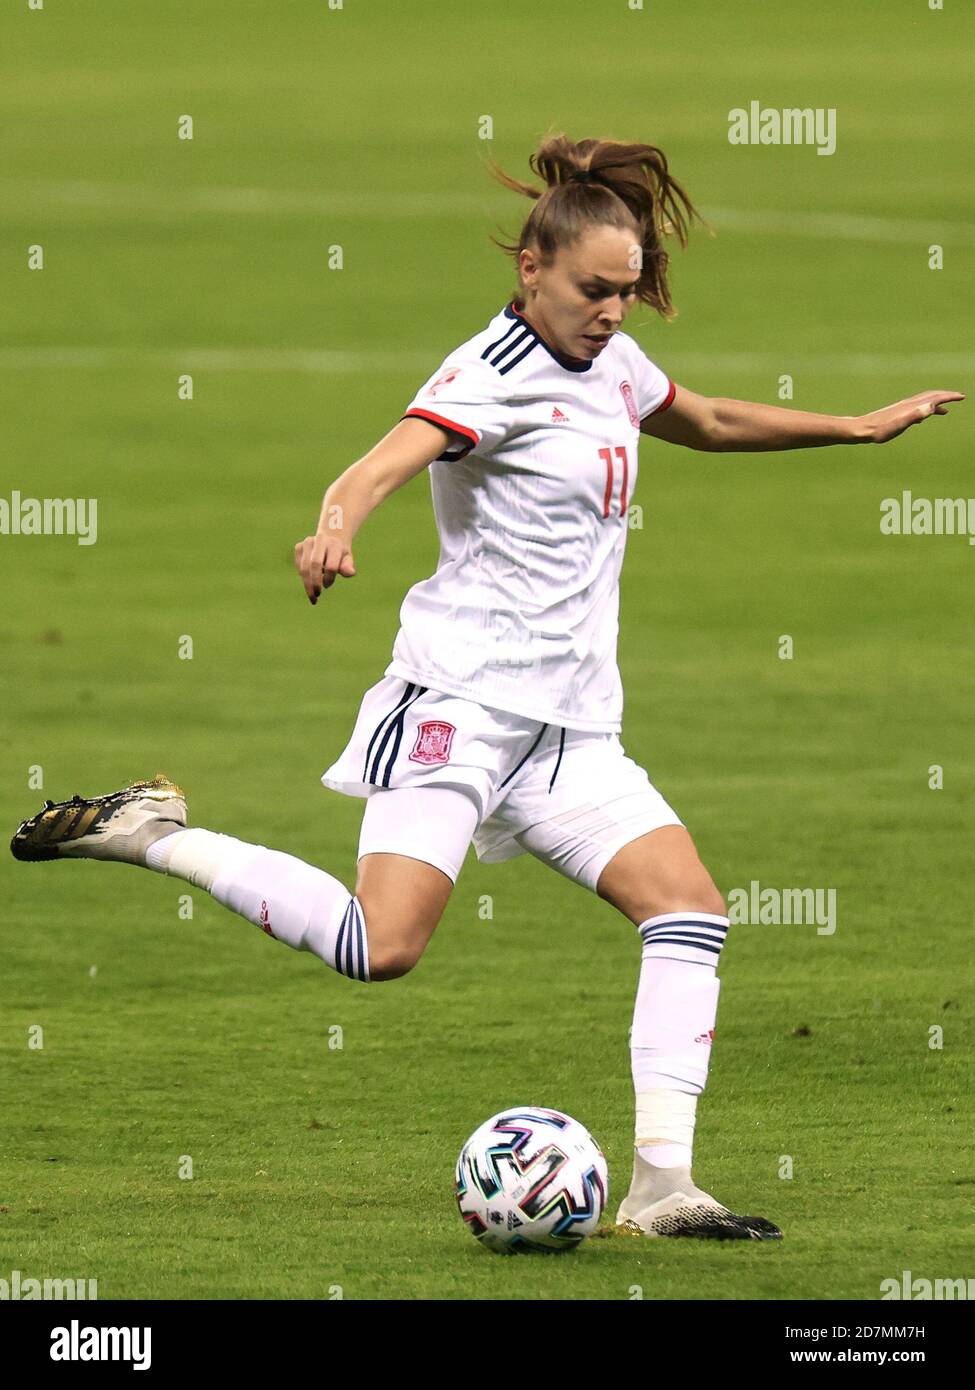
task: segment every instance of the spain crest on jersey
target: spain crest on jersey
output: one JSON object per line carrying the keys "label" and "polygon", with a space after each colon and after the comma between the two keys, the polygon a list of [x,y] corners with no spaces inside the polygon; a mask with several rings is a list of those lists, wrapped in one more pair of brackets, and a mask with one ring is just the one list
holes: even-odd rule
{"label": "spain crest on jersey", "polygon": [[629,382],[624,380],[620,385],[620,390],[623,396],[627,409],[630,421],[634,428],[639,429],[641,423],[633,391]]}
{"label": "spain crest on jersey", "polygon": [[454,726],[444,721],[431,720],[422,722],[419,726],[415,745],[409,756],[410,760],[426,764],[448,763],[452,738],[456,730]]}

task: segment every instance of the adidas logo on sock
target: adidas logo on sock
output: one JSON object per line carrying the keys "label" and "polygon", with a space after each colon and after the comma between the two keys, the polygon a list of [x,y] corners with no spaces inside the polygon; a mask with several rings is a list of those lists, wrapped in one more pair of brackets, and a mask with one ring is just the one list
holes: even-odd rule
{"label": "adidas logo on sock", "polygon": [[260,924],[264,932],[273,937],[273,932],[270,924],[268,906],[267,901],[262,899],[260,915]]}

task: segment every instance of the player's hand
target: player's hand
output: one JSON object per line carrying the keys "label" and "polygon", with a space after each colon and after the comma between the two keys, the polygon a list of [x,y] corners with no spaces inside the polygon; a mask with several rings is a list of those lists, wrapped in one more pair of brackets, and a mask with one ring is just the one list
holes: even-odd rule
{"label": "player's hand", "polygon": [[912,425],[917,424],[935,414],[942,415],[947,413],[946,403],[965,399],[964,394],[956,391],[932,390],[916,395],[861,417],[859,422],[865,429],[865,442],[882,443],[895,438]]}
{"label": "player's hand", "polygon": [[306,593],[312,605],[316,604],[323,589],[330,588],[339,574],[346,578],[354,577],[356,573],[354,559],[348,542],[333,532],[326,532],[307,537],[295,545],[295,564],[304,585]]}

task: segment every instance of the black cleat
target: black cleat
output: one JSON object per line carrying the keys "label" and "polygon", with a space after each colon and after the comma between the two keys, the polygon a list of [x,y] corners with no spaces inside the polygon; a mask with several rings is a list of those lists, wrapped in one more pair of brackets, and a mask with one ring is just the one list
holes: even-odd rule
{"label": "black cleat", "polygon": [[37,814],[21,823],[10,844],[12,855],[22,861],[34,862],[68,857],[112,860],[144,865],[147,847],[161,836],[186,827],[187,811],[184,792],[161,773],[150,781],[143,781],[106,795],[88,799],[75,795],[68,801],[56,803],[48,799]]}
{"label": "black cleat", "polygon": [[651,1237],[686,1237],[716,1240],[782,1240],[782,1232],[770,1221],[761,1217],[736,1215],[693,1183],[689,1168],[657,1168],[642,1157],[635,1148],[632,1186],[617,1212],[616,1229],[626,1234]]}
{"label": "black cleat", "polygon": [[758,1241],[782,1239],[782,1231],[766,1218],[736,1215],[716,1202],[713,1206],[677,1194],[676,1200],[668,1198],[641,1212],[637,1218],[627,1218],[617,1222],[617,1229],[623,1233],[641,1236],[684,1237],[718,1240],[754,1240]]}

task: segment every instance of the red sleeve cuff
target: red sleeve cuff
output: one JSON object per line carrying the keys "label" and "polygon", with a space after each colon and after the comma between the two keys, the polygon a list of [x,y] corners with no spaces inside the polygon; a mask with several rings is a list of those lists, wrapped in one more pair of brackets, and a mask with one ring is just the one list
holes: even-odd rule
{"label": "red sleeve cuff", "polygon": [[450,432],[458,434],[469,441],[466,449],[459,455],[452,456],[453,460],[462,458],[479,443],[479,435],[476,430],[453,421],[434,412],[419,408],[411,408],[400,419],[414,417],[424,419]]}
{"label": "red sleeve cuff", "polygon": [[668,378],[669,388],[665,397],[657,407],[648,414],[651,415],[661,412],[669,408],[675,398],[676,387],[675,383]]}

